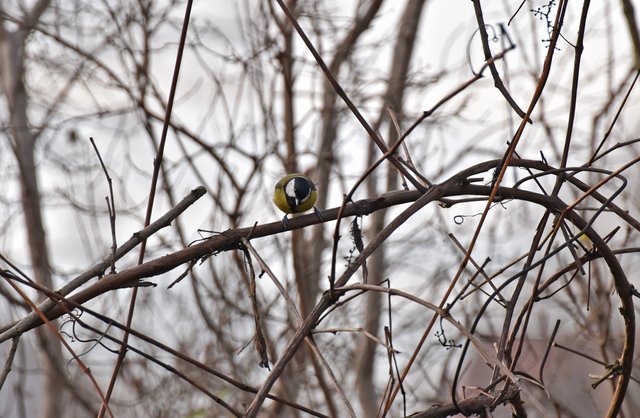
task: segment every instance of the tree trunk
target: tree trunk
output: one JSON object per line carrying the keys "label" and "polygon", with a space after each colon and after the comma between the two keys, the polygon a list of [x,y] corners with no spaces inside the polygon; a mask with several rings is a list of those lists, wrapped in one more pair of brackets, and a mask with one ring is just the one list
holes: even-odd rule
{"label": "tree trunk", "polygon": [[[0,87],[5,98],[9,112],[9,133],[19,170],[21,193],[21,199],[31,262],[33,279],[38,283],[52,290],[53,286],[45,230],[42,217],[40,193],[38,185],[35,152],[37,136],[30,127],[27,114],[28,98],[24,83],[24,56],[25,52],[24,47],[29,31],[28,27],[37,19],[47,6],[48,2],[39,2],[34,8],[32,14],[24,18],[25,26],[10,33],[5,29],[3,21],[0,31]],[[45,370],[45,380],[43,392],[42,417],[58,418],[63,415],[64,398],[60,394],[60,389],[65,386],[60,382],[61,376],[56,366],[63,363],[61,348],[58,340],[45,326],[39,329],[38,338],[42,363]]]}
{"label": "tree trunk", "polygon": [[[385,102],[378,121],[382,121],[387,116],[387,108],[391,107],[401,121],[403,110],[403,101],[408,71],[421,14],[425,0],[409,0],[398,25],[399,30],[396,42]],[[360,404],[366,416],[375,416],[377,409],[377,398],[374,376],[375,355],[377,346],[375,342],[368,338],[361,337],[358,352],[357,373],[357,386]],[[382,295],[371,291],[366,298],[365,328],[370,334],[375,335],[379,334],[380,326],[380,315],[382,303]],[[370,256],[368,282],[376,284],[385,279],[386,271],[384,244]],[[385,210],[374,212],[369,218],[371,226],[368,232],[369,237],[374,237],[385,227]],[[396,188],[398,175],[392,165],[387,165],[389,169],[386,186],[387,190]],[[393,124],[389,122],[387,141],[389,146],[397,140],[398,134]],[[377,191],[375,175],[368,178],[367,186],[369,195],[374,196]],[[371,145],[369,165],[377,158],[377,150]]]}

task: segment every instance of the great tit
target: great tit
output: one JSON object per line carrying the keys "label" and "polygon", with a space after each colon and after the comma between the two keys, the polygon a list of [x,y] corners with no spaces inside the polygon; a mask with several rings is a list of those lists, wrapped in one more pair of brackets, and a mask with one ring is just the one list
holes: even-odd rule
{"label": "great tit", "polygon": [[313,208],[319,219],[323,220],[321,212],[313,206],[317,199],[317,189],[312,181],[302,174],[298,173],[292,173],[281,178],[275,186],[273,201],[279,209],[285,213],[282,223],[287,229],[287,215],[291,213],[300,213],[305,212]]}

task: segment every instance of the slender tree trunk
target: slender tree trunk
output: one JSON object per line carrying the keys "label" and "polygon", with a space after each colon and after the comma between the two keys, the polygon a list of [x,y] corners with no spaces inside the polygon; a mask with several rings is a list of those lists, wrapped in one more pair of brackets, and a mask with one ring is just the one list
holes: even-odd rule
{"label": "slender tree trunk", "polygon": [[[37,166],[35,160],[35,152],[37,136],[30,127],[27,114],[28,104],[28,95],[24,83],[25,43],[30,27],[47,7],[48,2],[42,1],[35,5],[31,14],[24,17],[25,26],[13,32],[6,31],[3,21],[0,27],[0,87],[5,98],[9,114],[9,132],[18,167],[21,191],[21,200],[32,268],[33,279],[49,289],[53,288],[45,231],[41,209],[41,201],[37,177]],[[56,366],[63,364],[60,342],[43,326],[38,331],[38,339],[41,358],[46,373],[43,394],[42,412],[41,416],[55,418],[63,416],[64,397],[60,396],[61,388],[65,386],[60,382],[61,376]]]}
{"label": "slender tree trunk", "polygon": [[[330,174],[335,162],[333,151],[333,147],[336,140],[339,121],[339,115],[337,109],[337,94],[331,84],[326,79],[324,85],[321,124],[320,144],[317,152],[318,158],[313,177],[318,188],[318,199],[316,204],[318,208],[325,209],[330,192],[329,187]],[[349,58],[361,35],[369,29],[383,2],[382,0],[377,0],[366,3],[366,4],[348,32],[338,46],[329,66],[330,71],[339,81],[341,67]],[[309,281],[313,287],[309,292],[315,300],[319,292],[321,277],[322,260],[321,256],[328,244],[324,234],[324,227],[316,226],[313,230],[307,246],[312,257],[309,258]]]}
{"label": "slender tree trunk", "polygon": [[[403,110],[403,102],[407,76],[422,10],[426,0],[409,0],[401,18],[392,64],[390,71],[388,87],[383,108],[378,119],[379,123],[386,117],[387,108],[391,107],[401,121]],[[375,355],[377,346],[370,338],[361,338],[358,352],[357,373],[357,387],[361,406],[365,416],[375,416],[378,404],[374,376]],[[366,297],[365,328],[370,334],[375,335],[379,334],[380,328],[380,315],[382,303],[382,295],[375,292],[369,292]],[[369,258],[369,273],[368,282],[373,283],[378,283],[385,279],[386,272],[385,253],[384,244]],[[370,227],[367,232],[370,237],[377,235],[385,226],[385,218],[386,210],[374,212],[370,217]],[[386,190],[396,189],[398,175],[393,167],[388,164],[389,170],[386,183]],[[389,122],[387,137],[388,145],[396,141],[398,135],[393,123]],[[377,193],[376,177],[372,175],[367,184],[368,192],[371,197]],[[371,146],[369,164],[380,154]]]}

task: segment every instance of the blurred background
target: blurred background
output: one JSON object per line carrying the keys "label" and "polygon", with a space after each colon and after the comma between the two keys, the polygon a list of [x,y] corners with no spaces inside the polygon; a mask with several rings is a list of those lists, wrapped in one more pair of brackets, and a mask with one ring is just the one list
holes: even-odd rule
{"label": "blurred background", "polygon": [[[0,350],[6,377],[0,390],[0,417],[64,417],[109,416],[89,375],[105,393],[111,384],[109,411],[117,417],[218,417],[246,411],[255,395],[143,338],[131,335],[127,343],[146,355],[130,350],[115,374],[118,353],[123,333],[103,318],[81,315],[95,330],[86,329],[70,315],[22,334],[12,327],[47,297],[27,279],[50,290],[59,289],[111,255],[113,221],[117,246],[142,229],[187,5],[178,1],[4,1],[0,5],[0,194]],[[632,1],[569,2],[559,1],[370,1],[285,2],[342,89],[386,147],[419,121],[395,156],[418,181],[410,182],[385,160],[354,190],[353,201],[436,184],[475,164],[502,158],[516,137],[516,156],[567,170],[516,183],[533,173],[521,167],[508,168],[501,184],[559,197],[569,205],[599,181],[608,180],[597,190],[620,209],[590,196],[574,208],[607,242],[633,286],[638,263],[638,167],[632,164],[613,180],[606,176],[638,157],[640,102],[637,89],[640,44]],[[285,173],[304,172],[318,186],[318,209],[335,208],[383,152],[333,87],[276,1],[194,1],[153,207],[152,222],[201,185],[208,193],[146,242],[145,262],[226,230],[279,221],[282,215],[271,201],[274,185]],[[457,298],[449,313],[521,377],[522,403],[530,416],[603,417],[615,397],[616,375],[591,388],[614,367],[627,338],[611,268],[572,224],[545,242],[536,233],[551,234],[555,226],[544,206],[517,199],[497,199],[480,225],[487,197],[476,195],[427,204],[380,243],[350,281],[389,286],[441,307]],[[429,327],[434,313],[414,301],[371,291],[344,296],[313,329],[313,339],[327,364],[306,345],[302,345],[269,392],[327,416],[403,416],[445,405],[489,391],[501,373],[473,347],[463,351],[466,338],[456,327],[438,319]],[[258,389],[269,374],[254,346],[257,327],[250,289],[255,279],[262,334],[271,367],[283,353],[298,326],[285,300],[254,257],[248,259],[243,251],[225,251],[196,261],[184,279],[168,290],[188,265],[144,280],[158,286],[138,288],[131,328],[237,381]],[[332,261],[335,220],[250,241],[283,287],[304,319],[329,287],[332,262],[340,277],[359,253],[351,222],[356,221],[366,247],[408,207],[406,203],[340,222],[336,259]],[[122,324],[131,312],[131,289],[118,289],[91,299],[85,306]],[[313,416],[308,412],[267,399],[258,416]],[[631,379],[621,414],[630,417],[640,414],[638,382]],[[495,164],[474,175],[476,185],[492,186],[498,172]],[[117,272],[138,264],[138,248],[118,259]],[[494,410],[495,416],[510,416],[519,403],[515,398]],[[100,157],[113,181],[111,195]],[[563,172],[588,186],[581,190]],[[397,376],[407,371],[400,391]],[[528,262],[542,261],[524,274]],[[524,278],[520,292],[513,278]],[[472,241],[471,260],[463,261]],[[521,123],[529,108],[531,123]],[[94,274],[84,287],[100,281]]]}

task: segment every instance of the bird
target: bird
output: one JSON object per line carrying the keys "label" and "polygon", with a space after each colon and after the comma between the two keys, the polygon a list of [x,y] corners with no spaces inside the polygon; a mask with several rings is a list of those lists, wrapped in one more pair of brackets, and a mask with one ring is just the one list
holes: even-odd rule
{"label": "bird", "polygon": [[276,183],[273,196],[273,201],[280,210],[285,213],[282,222],[286,230],[288,227],[288,214],[305,212],[313,208],[318,219],[323,220],[322,213],[314,206],[317,199],[317,191],[316,187],[312,181],[301,173],[292,173],[284,176]]}

